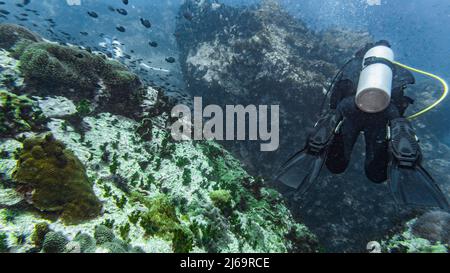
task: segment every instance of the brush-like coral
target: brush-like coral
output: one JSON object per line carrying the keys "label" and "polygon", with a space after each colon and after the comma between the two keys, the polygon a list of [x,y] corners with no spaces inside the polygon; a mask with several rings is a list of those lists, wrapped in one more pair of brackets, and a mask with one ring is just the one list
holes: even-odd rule
{"label": "brush-like coral", "polygon": [[[61,93],[77,101],[86,100],[84,99],[93,100],[98,94],[98,89],[103,88],[102,93],[102,100],[99,101],[99,108],[113,105],[114,112],[126,115],[130,113],[131,106],[139,105],[140,101],[140,97],[141,83],[138,77],[121,64],[112,60],[108,60],[102,55],[93,54],[83,50],[74,47],[64,46],[43,42],[30,44],[15,51],[14,55],[20,59],[21,64],[20,69],[26,81],[37,87],[52,87],[53,91],[57,90]],[[66,92],[71,89],[76,90],[76,92]],[[98,85],[102,83],[103,87]]]}
{"label": "brush-like coral", "polygon": [[147,202],[148,211],[142,215],[141,224],[147,235],[155,235],[172,241],[172,247],[174,252],[179,253],[185,253],[190,251],[193,246],[193,235],[191,231],[182,224],[176,213],[175,207],[170,201],[168,197],[164,195],[161,195]]}
{"label": "brush-like coral", "polygon": [[10,137],[22,132],[33,131],[40,131],[44,129],[46,119],[39,108],[37,103],[25,96],[18,96],[10,92],[4,90],[0,90],[0,137]]}
{"label": "brush-like coral", "polygon": [[32,240],[35,246],[40,249],[41,247],[42,249],[43,244],[46,234],[50,232],[50,229],[48,224],[44,222],[43,222],[35,225],[33,234],[32,235]]}
{"label": "brush-like coral", "polygon": [[102,244],[113,241],[115,238],[115,236],[112,230],[107,227],[103,225],[99,225],[95,227],[94,236],[96,240],[97,244]]}
{"label": "brush-like coral", "polygon": [[55,232],[51,231],[51,232],[47,233],[44,240],[42,250],[46,253],[61,253],[64,251],[65,247],[69,241],[68,240],[63,234],[59,232]]}
{"label": "brush-like coral", "polygon": [[3,253],[8,251],[8,248],[7,237],[6,233],[0,233],[0,253]]}
{"label": "brush-like coral", "polygon": [[36,34],[20,26],[8,24],[0,24],[0,48],[8,50],[11,56],[20,61],[20,71],[25,80],[34,91],[41,95],[64,95],[75,101],[101,99],[97,101],[99,111],[107,111],[128,116],[137,116],[140,112],[139,107],[143,99],[143,88],[138,76],[131,72],[122,64],[103,55],[84,50],[74,46],[67,46],[45,42]]}
{"label": "brush-like coral", "polygon": [[84,233],[79,233],[75,236],[74,240],[80,244],[80,249],[81,253],[91,253],[95,252],[96,246],[96,240],[89,235]]}
{"label": "brush-like coral", "polygon": [[137,76],[128,71],[125,67],[117,62],[106,60],[100,55],[95,55],[77,48],[52,44],[43,42],[41,43],[34,43],[23,49],[23,52],[19,52],[21,63],[21,70],[26,78],[32,80],[37,80],[41,83],[57,85],[62,85],[74,88],[94,88],[101,78],[106,85],[113,88],[125,88],[136,87],[139,83]]}
{"label": "brush-like coral", "polygon": [[23,27],[18,25],[12,24],[0,24],[0,48],[8,50],[15,46],[20,42],[26,41],[33,42],[38,42],[42,40],[38,35]]}
{"label": "brush-like coral", "polygon": [[48,134],[43,137],[25,139],[13,177],[17,181],[19,191],[31,196],[31,202],[38,209],[44,212],[50,212],[61,213],[61,218],[65,223],[72,224],[93,218],[99,215],[102,206],[92,190],[92,186],[88,178],[84,167],[76,156],[70,151],[65,146],[62,142],[55,140],[51,134]]}
{"label": "brush-like coral", "polygon": [[219,208],[222,212],[229,211],[232,209],[232,197],[229,191],[223,190],[217,190],[210,193],[209,196],[215,207]]}

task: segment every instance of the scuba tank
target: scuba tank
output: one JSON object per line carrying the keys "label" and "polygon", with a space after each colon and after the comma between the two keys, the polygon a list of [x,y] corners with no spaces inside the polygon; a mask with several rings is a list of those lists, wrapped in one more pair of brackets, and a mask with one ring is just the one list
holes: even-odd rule
{"label": "scuba tank", "polygon": [[368,51],[364,56],[362,69],[360,76],[355,100],[356,104],[361,111],[369,113],[377,113],[386,109],[390,105],[393,77],[393,70],[394,52],[387,43],[379,43]]}

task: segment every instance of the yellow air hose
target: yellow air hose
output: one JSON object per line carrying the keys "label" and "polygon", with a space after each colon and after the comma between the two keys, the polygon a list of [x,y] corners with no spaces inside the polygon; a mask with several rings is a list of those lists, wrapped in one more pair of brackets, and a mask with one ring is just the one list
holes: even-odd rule
{"label": "yellow air hose", "polygon": [[409,120],[413,120],[417,118],[430,111],[436,107],[447,97],[448,93],[448,85],[445,80],[438,76],[421,70],[419,69],[408,66],[395,61],[391,62],[398,66],[409,70],[414,72],[419,73],[434,79],[438,81],[442,84],[443,88],[443,92],[440,98],[432,104],[431,105],[412,115],[406,118]]}

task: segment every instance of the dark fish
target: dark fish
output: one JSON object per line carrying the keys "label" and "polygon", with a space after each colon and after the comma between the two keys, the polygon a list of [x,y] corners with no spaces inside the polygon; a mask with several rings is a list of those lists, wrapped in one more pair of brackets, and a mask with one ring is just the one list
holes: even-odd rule
{"label": "dark fish", "polygon": [[117,9],[117,12],[122,15],[127,15],[128,13],[125,9],[119,8],[121,9]]}
{"label": "dark fish", "polygon": [[146,27],[147,28],[151,28],[151,24],[149,20],[141,18],[140,20],[141,20],[142,25]]}
{"label": "dark fish", "polygon": [[85,36],[88,36],[88,33],[86,32],[81,32],[79,33]]}
{"label": "dark fish", "polygon": [[171,57],[169,57],[165,59],[167,61],[165,62],[171,63],[175,63],[176,62],[175,58]]}
{"label": "dark fish", "polygon": [[127,0],[122,0],[123,4],[128,5],[129,1]]}
{"label": "dark fish", "polygon": [[97,13],[93,11],[88,11],[90,12],[87,12],[89,16],[93,17],[94,18],[98,18],[98,14]]}
{"label": "dark fish", "polygon": [[126,29],[122,26],[117,26],[116,29],[120,32],[126,32]]}
{"label": "dark fish", "polygon": [[5,10],[0,10],[0,13],[5,15],[9,15],[11,13],[9,11]]}
{"label": "dark fish", "polygon": [[158,47],[158,43],[153,41],[148,43],[150,44],[149,45],[152,47]]}

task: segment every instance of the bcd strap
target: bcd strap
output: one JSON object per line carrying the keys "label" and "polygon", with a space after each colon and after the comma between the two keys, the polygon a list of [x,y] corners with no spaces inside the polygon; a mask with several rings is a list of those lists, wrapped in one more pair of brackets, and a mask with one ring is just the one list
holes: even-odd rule
{"label": "bcd strap", "polygon": [[374,57],[369,57],[365,59],[364,60],[364,69],[369,66],[373,64],[375,64],[379,63],[384,64],[391,68],[391,69],[393,72],[395,68],[393,63],[390,61],[384,58]]}

